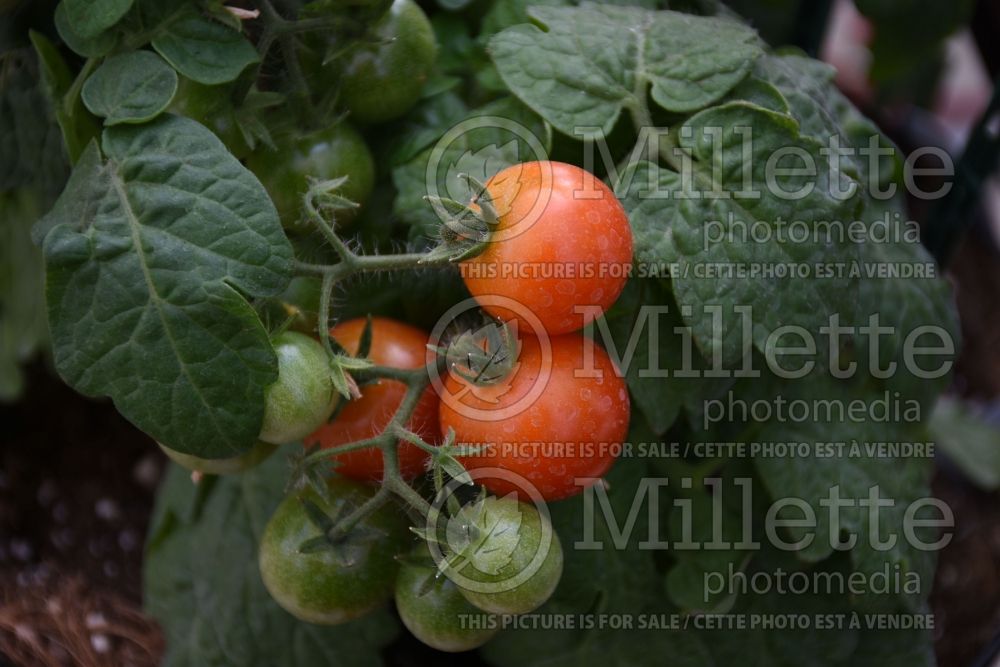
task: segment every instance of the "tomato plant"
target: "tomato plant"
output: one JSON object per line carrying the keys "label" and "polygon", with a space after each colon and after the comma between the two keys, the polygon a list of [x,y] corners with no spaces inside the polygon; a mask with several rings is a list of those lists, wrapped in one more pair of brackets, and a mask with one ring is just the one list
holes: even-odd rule
{"label": "tomato plant", "polygon": [[[511,375],[495,385],[477,387],[453,373],[448,377],[440,413],[441,431],[454,430],[457,441],[482,448],[480,454],[461,458],[467,468],[502,468],[523,476],[546,500],[555,500],[580,493],[583,489],[577,479],[600,479],[613,464],[627,433],[630,413],[630,403],[625,383],[605,351],[597,344],[577,334],[567,334],[541,342],[531,337],[523,338],[517,365]],[[496,494],[519,492],[517,484],[501,478],[487,477],[480,482]],[[591,377],[577,377],[585,368]]]}
{"label": "tomato plant", "polygon": [[421,546],[410,558],[422,559],[427,562],[403,562],[396,581],[395,602],[401,619],[408,630],[424,643],[436,649],[448,652],[468,651],[479,647],[496,635],[500,628],[498,620],[483,612],[464,598],[457,585],[435,567],[425,547]]}
{"label": "tomato plant", "polygon": [[[324,424],[303,440],[305,445],[317,444],[326,448],[374,437],[383,431],[403,401],[407,388],[403,382],[390,379],[380,379],[362,387],[360,397],[344,403],[333,420]],[[386,318],[372,318],[369,332],[370,348],[365,356],[379,366],[404,369],[422,368],[427,362],[427,334],[407,324]],[[346,452],[335,457],[338,473],[350,478],[364,480],[380,480],[383,475],[383,452],[375,447]],[[429,386],[421,396],[405,427],[431,444],[438,439],[438,397]],[[357,355],[368,321],[360,318],[338,324],[330,330],[330,335],[349,353]],[[412,478],[423,472],[428,454],[410,442],[400,441],[397,451],[399,471],[406,478]]]}
{"label": "tomato plant", "polygon": [[259,563],[262,580],[273,598],[285,609],[296,617],[313,623],[338,624],[364,615],[390,598],[398,565],[395,557],[406,550],[408,540],[406,528],[399,515],[388,508],[382,508],[365,517],[364,522],[339,540],[306,552],[300,547],[309,540],[323,537],[303,503],[309,502],[326,514],[333,515],[364,502],[370,498],[372,492],[358,483],[331,477],[326,498],[312,490],[289,496],[281,503],[268,522],[260,541]]}
{"label": "tomato plant", "polygon": [[[557,162],[529,162],[505,168],[486,182],[485,188],[499,218],[491,230],[491,241],[482,253],[461,263],[462,276],[469,290],[475,297],[501,297],[511,300],[537,317],[546,332],[554,335],[578,330],[614,303],[624,286],[630,272],[632,260],[632,233],[624,210],[612,191],[590,173],[576,166]],[[498,317],[517,320],[523,331],[534,334],[534,322],[518,313],[518,309],[487,301],[483,308]],[[592,308],[581,313],[580,307]]]}
{"label": "tomato plant", "polygon": [[[646,3],[535,3],[516,0],[333,0],[221,3],[204,0],[62,0],[21,5],[4,31],[33,20],[14,55],[0,55],[0,202],[5,202],[0,271],[0,376],[50,339],[52,365],[68,385],[86,396],[103,397],[174,460],[159,496],[147,546],[146,599],[167,637],[167,665],[375,664],[401,629],[382,604],[394,594],[403,626],[432,648],[479,651],[493,665],[640,663],[650,654],[701,667],[734,663],[797,664],[805,651],[818,667],[861,663],[928,665],[931,632],[853,627],[825,633],[743,627],[747,615],[827,619],[926,610],[934,555],[903,539],[886,551],[863,540],[871,525],[899,536],[909,527],[905,506],[929,494],[930,457],[866,450],[862,444],[913,443],[931,431],[961,336],[948,286],[907,220],[905,156],[835,88],[831,69],[803,55],[772,48],[722,3],[674,3],[665,11]],[[706,582],[730,573],[867,576],[885,571],[916,584],[892,591],[790,596],[758,591],[714,591]],[[643,631],[604,624],[604,620],[738,618],[714,631]],[[788,520],[764,507],[789,496],[817,518],[815,536]],[[861,509],[875,487],[895,508],[874,520]],[[796,456],[754,454],[754,447],[778,443],[801,444]],[[834,519],[824,513],[833,489],[853,503]],[[581,620],[577,628],[526,627],[554,616]],[[530,613],[509,626],[492,642],[498,617]],[[849,456],[825,456],[835,443],[859,443]],[[973,158],[994,145],[984,125]],[[699,539],[731,549],[674,548]],[[818,536],[859,538],[850,550]],[[790,405],[808,408],[804,419],[779,413]],[[813,407],[850,406],[850,418]],[[0,396],[20,385],[0,377]],[[860,159],[877,145],[885,160]],[[967,205],[941,205],[955,217]],[[467,614],[487,623],[463,627]]]}
{"label": "tomato plant", "polygon": [[278,361],[278,380],[267,388],[264,418],[260,433],[260,440],[276,444],[284,444],[301,439],[330,416],[338,399],[330,374],[330,362],[324,350],[315,340],[296,332],[286,332],[274,337],[273,342]]}

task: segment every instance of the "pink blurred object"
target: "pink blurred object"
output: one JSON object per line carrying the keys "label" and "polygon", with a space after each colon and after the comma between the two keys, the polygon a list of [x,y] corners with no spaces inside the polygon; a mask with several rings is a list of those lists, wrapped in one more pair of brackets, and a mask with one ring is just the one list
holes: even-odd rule
{"label": "pink blurred object", "polygon": [[851,0],[836,0],[832,9],[826,35],[820,50],[820,58],[837,69],[836,83],[843,92],[860,104],[870,104],[874,99],[874,90],[869,81],[868,74],[872,58],[869,46],[874,36],[874,29],[870,21],[859,12]]}
{"label": "pink blurred object", "polygon": [[[966,29],[947,40],[945,67],[938,85],[932,112],[946,133],[949,146],[962,146],[973,124],[978,120],[988,104],[992,89],[991,83],[972,36]],[[856,8],[852,0],[837,0],[834,4],[820,56],[823,60],[837,68],[836,84],[859,105],[867,106],[876,102],[876,93],[868,77],[872,56],[869,46],[875,35],[875,27]]]}

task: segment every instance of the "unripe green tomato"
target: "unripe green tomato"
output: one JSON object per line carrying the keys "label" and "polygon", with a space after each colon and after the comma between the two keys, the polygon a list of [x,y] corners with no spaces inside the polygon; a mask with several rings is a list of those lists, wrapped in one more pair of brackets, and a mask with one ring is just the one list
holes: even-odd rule
{"label": "unripe green tomato", "polygon": [[399,564],[395,556],[408,550],[412,544],[403,513],[386,504],[363,519],[334,549],[302,553],[299,548],[306,541],[321,535],[320,529],[312,523],[302,503],[303,498],[315,503],[328,517],[343,516],[369,498],[375,490],[361,483],[336,477],[329,480],[329,503],[311,488],[283,499],[266,526],[260,542],[259,565],[263,583],[277,603],[297,618],[311,623],[338,624],[357,618],[373,610],[391,597]]}
{"label": "unripe green tomato", "polygon": [[[510,497],[500,498],[489,496],[483,500],[486,506],[477,529],[484,539],[463,552],[469,561],[458,569],[459,575],[490,590],[475,590],[460,578],[454,578],[462,595],[479,609],[498,614],[520,614],[530,612],[545,603],[555,590],[561,577],[563,565],[563,553],[559,538],[548,519],[540,514],[533,504],[517,501]],[[538,562],[534,562],[536,553],[545,548],[546,536],[551,536],[547,550]],[[521,582],[512,588],[507,587],[517,581]]]}
{"label": "unripe green tomato", "polygon": [[393,0],[330,0],[319,5],[315,9],[307,4],[303,9],[301,17],[306,18],[320,16],[330,12],[344,14],[359,14],[368,18],[376,18],[388,10]]}
{"label": "unripe green tomato", "polygon": [[316,330],[318,317],[320,294],[322,282],[320,278],[313,276],[295,276],[289,283],[283,293],[263,303],[261,310],[261,317],[266,321],[277,323],[288,321],[289,329],[312,335]]}
{"label": "unripe green tomato", "polygon": [[[247,165],[259,178],[274,202],[283,225],[290,231],[302,232],[312,229],[311,223],[302,220],[302,198],[308,188],[308,176],[325,181],[346,176],[348,181],[335,193],[361,205],[367,201],[374,187],[375,179],[375,167],[372,155],[362,136],[346,122],[339,122],[325,129],[296,137],[290,135],[276,137],[277,151],[262,146],[248,157]],[[337,220],[344,221],[351,219],[355,213],[349,209],[337,211]]]}
{"label": "unripe green tomato", "polygon": [[230,84],[208,85],[199,83],[183,77],[179,77],[178,88],[169,108],[171,112],[189,117],[207,127],[223,142],[233,155],[239,159],[244,158],[251,152],[238,126],[231,99],[231,88]]}
{"label": "unripe green tomato", "polygon": [[336,405],[339,395],[334,387],[331,375],[330,361],[322,345],[314,339],[297,332],[286,331],[274,337],[272,343],[278,359],[278,380],[266,389],[266,404],[260,439],[271,444],[285,444],[299,440],[309,434],[328,419]]}
{"label": "unripe green tomato", "polygon": [[[395,600],[401,620],[414,636],[425,644],[441,651],[456,652],[472,650],[486,643],[499,631],[498,619],[474,606],[463,597],[455,583],[443,575],[435,577],[436,568],[415,563],[403,563],[396,581]],[[427,554],[426,546],[421,545],[413,556],[420,558]]]}
{"label": "unripe green tomato", "polygon": [[208,459],[186,454],[157,443],[163,452],[174,462],[189,470],[209,474],[234,474],[246,471],[264,461],[278,448],[274,445],[260,440],[248,451],[236,457],[217,459]]}
{"label": "unripe green tomato", "polygon": [[342,65],[339,90],[341,103],[350,112],[352,121],[360,123],[380,123],[403,115],[417,103],[436,57],[437,45],[431,24],[424,12],[413,0],[395,0],[389,10],[378,21],[368,36],[350,51]]}

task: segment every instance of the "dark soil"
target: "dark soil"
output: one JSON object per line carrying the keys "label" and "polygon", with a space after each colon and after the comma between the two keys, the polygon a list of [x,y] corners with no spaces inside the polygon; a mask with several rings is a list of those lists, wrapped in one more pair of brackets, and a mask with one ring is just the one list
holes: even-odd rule
{"label": "dark soil", "polygon": [[155,664],[163,646],[157,626],[140,612],[142,551],[148,519],[164,459],[151,440],[124,420],[109,402],[90,401],[76,394],[40,364],[31,370],[27,393],[18,404],[0,408],[0,650],[16,665],[138,665]]}

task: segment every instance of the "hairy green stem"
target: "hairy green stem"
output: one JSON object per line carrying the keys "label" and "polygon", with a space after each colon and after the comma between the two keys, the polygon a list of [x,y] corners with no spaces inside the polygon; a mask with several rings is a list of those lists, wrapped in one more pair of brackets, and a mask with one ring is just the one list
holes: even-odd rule
{"label": "hairy green stem", "polygon": [[383,480],[383,484],[391,490],[396,495],[414,509],[419,516],[425,518],[431,515],[435,511],[431,504],[405,481],[400,477],[394,477],[392,478]]}
{"label": "hairy green stem", "polygon": [[436,452],[435,446],[428,443],[421,438],[415,433],[401,426],[396,426],[395,430],[395,434],[398,438],[406,441],[416,446],[426,452],[432,454]]}
{"label": "hairy green stem", "polygon": [[383,255],[360,255],[351,250],[342,238],[335,232],[334,228],[318,210],[315,203],[316,191],[310,191],[304,198],[304,206],[308,220],[315,224],[322,235],[338,255],[339,261],[331,265],[317,264],[293,260],[293,268],[300,272],[331,276],[336,280],[342,280],[358,273],[381,271],[413,269],[417,268],[448,265],[451,261],[446,257],[431,257],[429,253],[407,253]]}
{"label": "hairy green stem", "polygon": [[331,306],[332,294],[336,280],[332,274],[325,274],[322,279],[321,287],[317,329],[320,340],[325,350],[330,357],[334,356],[334,351],[330,340],[329,329],[329,315]]}
{"label": "hairy green stem", "polygon": [[386,377],[406,383],[407,391],[392,418],[380,434],[374,437],[315,452],[307,457],[307,461],[311,462],[339,455],[346,452],[375,447],[381,450],[383,458],[383,474],[382,485],[375,497],[338,522],[334,529],[334,535],[344,535],[359,521],[383,504],[390,493],[396,495],[420,515],[427,516],[432,510],[431,504],[406,482],[400,470],[397,450],[400,438],[410,441],[415,438],[431,452],[433,446],[421,440],[405,428],[430,381],[428,368],[408,369],[399,369],[383,367],[374,367],[365,371],[378,377]]}
{"label": "hairy green stem", "polygon": [[345,453],[379,446],[384,441],[381,433],[380,435],[365,439],[342,444],[333,447],[321,449],[308,455],[305,459],[305,463],[311,463],[323,460],[340,455]]}
{"label": "hairy green stem", "polygon": [[389,500],[391,493],[388,487],[382,485],[374,495],[369,498],[350,513],[339,520],[330,535],[331,538],[336,539],[345,535],[351,531],[359,522],[382,506]]}

